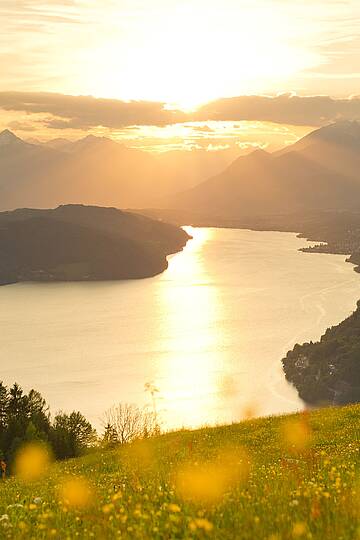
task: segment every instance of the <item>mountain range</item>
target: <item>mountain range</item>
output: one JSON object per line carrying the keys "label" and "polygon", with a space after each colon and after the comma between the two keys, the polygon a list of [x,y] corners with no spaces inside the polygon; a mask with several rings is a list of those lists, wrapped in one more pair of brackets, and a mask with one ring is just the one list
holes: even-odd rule
{"label": "mountain range", "polygon": [[0,134],[0,209],[8,210],[20,207],[50,208],[62,204],[76,203],[127,208],[165,208],[226,218],[239,218],[309,211],[360,210],[360,123],[355,121],[340,121],[314,131],[294,144],[274,153],[257,150],[230,163],[230,153],[200,151],[166,152],[159,155],[127,147],[108,138],[89,136],[74,142],[59,138],[46,143],[23,141],[7,130]]}
{"label": "mountain range", "polygon": [[166,152],[159,155],[129,147],[104,137],[96,137],[91,135],[74,142],[63,139],[57,139],[45,143],[35,140],[23,141],[7,129],[0,134],[0,210],[9,210],[21,207],[47,208],[69,203],[136,208],[143,206],[156,206],[180,190],[192,187],[208,176],[215,170],[219,172],[232,160],[227,152],[208,152],[204,150]]}
{"label": "mountain range", "polygon": [[235,218],[268,214],[289,213],[313,210],[360,210],[360,123],[353,121],[341,121],[319,129],[311,133],[294,144],[272,154],[259,150],[237,159],[221,173],[216,175],[194,187],[179,194],[173,202],[173,207],[177,209],[190,210],[213,216]]}

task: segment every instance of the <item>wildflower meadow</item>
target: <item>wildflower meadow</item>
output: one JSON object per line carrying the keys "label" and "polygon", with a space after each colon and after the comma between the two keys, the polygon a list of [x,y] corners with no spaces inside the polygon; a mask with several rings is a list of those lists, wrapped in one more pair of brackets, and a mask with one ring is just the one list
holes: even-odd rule
{"label": "wildflower meadow", "polygon": [[253,540],[257,539],[276,540],[305,539],[343,540],[360,539],[360,405],[341,408],[329,408],[296,415],[250,420],[228,426],[178,431],[131,443],[109,450],[98,448],[84,457],[53,463],[45,447],[33,445],[21,452],[15,476],[0,482],[0,538],[29,539],[119,538],[132,539],[181,539],[204,538]]}

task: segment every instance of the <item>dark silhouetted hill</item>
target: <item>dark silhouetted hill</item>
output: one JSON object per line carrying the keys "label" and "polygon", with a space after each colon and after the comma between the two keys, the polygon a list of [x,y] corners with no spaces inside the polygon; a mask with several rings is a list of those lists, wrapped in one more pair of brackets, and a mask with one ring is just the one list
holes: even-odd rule
{"label": "dark silhouetted hill", "polygon": [[0,213],[0,283],[5,284],[23,281],[82,281],[143,278],[153,276],[167,269],[166,256],[182,249],[190,237],[180,228],[139,215],[110,208],[104,208],[70,205],[51,210],[38,210],[26,209]]}

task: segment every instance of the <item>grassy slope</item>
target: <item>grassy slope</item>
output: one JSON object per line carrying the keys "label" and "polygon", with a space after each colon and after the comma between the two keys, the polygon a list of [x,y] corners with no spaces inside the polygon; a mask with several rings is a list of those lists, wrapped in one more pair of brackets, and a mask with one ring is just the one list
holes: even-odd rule
{"label": "grassy slope", "polygon": [[[333,408],[315,411],[302,421],[302,416],[282,417],[254,420],[228,426],[170,433],[143,444],[132,445],[120,450],[97,453],[87,457],[54,465],[47,477],[33,484],[22,484],[19,480],[11,479],[0,485],[0,538],[133,538],[172,538],[265,539],[274,540],[300,538],[346,540],[360,538],[359,518],[360,514],[359,487],[360,405],[341,408]],[[225,451],[232,454],[229,472],[234,474],[233,483],[216,502],[203,501],[195,503],[181,497],[176,486],[176,472],[183,469],[185,463],[190,463],[194,471],[210,470],[203,479],[208,493],[212,492],[212,482],[220,481],[209,464],[215,456]],[[84,476],[93,487],[92,505],[82,509],[69,508],[58,499],[58,486],[71,474]],[[310,427],[312,435],[309,449],[295,451],[283,436],[284,425],[289,426],[292,419]],[[219,462],[226,468],[229,459],[223,457]],[[239,462],[242,473],[238,474],[234,460]],[[249,476],[245,479],[248,462],[250,466]],[[20,502],[22,507],[7,507]],[[43,500],[34,503],[36,496]]]}

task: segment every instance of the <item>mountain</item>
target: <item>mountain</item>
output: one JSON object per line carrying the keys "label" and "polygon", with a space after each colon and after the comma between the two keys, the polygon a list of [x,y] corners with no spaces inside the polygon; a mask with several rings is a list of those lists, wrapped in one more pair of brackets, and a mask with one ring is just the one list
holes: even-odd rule
{"label": "mountain", "polygon": [[66,148],[71,148],[72,142],[67,139],[63,138],[58,138],[50,140],[44,143],[39,142],[38,140],[37,144],[41,144],[46,147],[52,148],[58,150],[66,151],[68,149]]}
{"label": "mountain", "polygon": [[0,209],[10,209],[25,203],[27,199],[26,193],[31,193],[37,189],[36,182],[39,178],[46,177],[49,168],[53,168],[61,162],[62,155],[52,149],[28,143],[22,140],[6,129],[0,135]]}
{"label": "mountain", "polygon": [[316,210],[360,209],[360,124],[356,122],[339,122],[313,132],[293,145],[272,155],[260,150],[236,160],[220,174],[180,194],[177,199],[170,202],[174,208],[206,212],[210,215],[237,217]]}
{"label": "mountain", "polygon": [[[310,133],[291,146],[292,150],[301,151],[309,147],[314,144],[327,144],[332,145],[335,147],[343,147],[351,150],[360,150],[360,123],[356,121],[343,120],[345,121],[339,121],[318,129]],[[283,154],[289,151],[288,147],[277,152],[276,154],[279,155]]]}
{"label": "mountain", "polygon": [[213,171],[220,171],[231,161],[226,152],[218,156],[213,152],[198,151],[168,152],[157,155],[144,151],[128,147],[105,137],[96,137],[91,135],[74,142],[63,139],[56,139],[47,143],[35,144],[23,141],[7,130],[0,134],[0,210],[9,210],[19,207],[55,207],[61,204],[78,203],[82,204],[136,208],[158,206],[177,192],[194,186]]}
{"label": "mountain", "polygon": [[77,141],[58,139],[39,145],[23,141],[7,130],[0,134],[0,209],[5,210],[26,206],[47,208],[69,203],[136,208],[166,208],[226,218],[238,218],[309,211],[356,210],[360,208],[360,126],[359,122],[341,121],[314,131],[296,143],[272,154],[259,150],[230,162],[232,152],[208,152],[203,150],[166,152],[159,155],[128,147],[111,139],[90,135]]}
{"label": "mountain", "polygon": [[105,206],[136,206],[137,200],[148,203],[154,199],[154,182],[156,178],[155,162],[150,154],[127,148],[108,139],[89,137],[73,143],[56,144],[57,148],[41,145],[35,145],[24,142],[8,132],[3,132],[0,136],[0,208],[4,210],[27,206],[38,207],[54,207],[60,204],[73,203],[95,204]]}
{"label": "mountain", "polygon": [[[335,172],[359,179],[360,161],[360,123],[356,121],[341,121],[314,131],[290,147],[291,151],[295,151],[303,157],[312,161]],[[290,150],[286,148],[275,154],[279,156],[283,155]]]}
{"label": "mountain", "polygon": [[10,131],[6,129],[0,135],[0,147],[9,147],[14,145],[21,144],[23,141],[16,136]]}
{"label": "mountain", "polygon": [[69,205],[50,210],[38,210],[26,209],[0,213],[0,285],[22,281],[82,281],[143,278],[153,276],[167,269],[166,256],[182,249],[190,237],[182,229],[139,215],[111,208],[89,207],[78,205]]}

